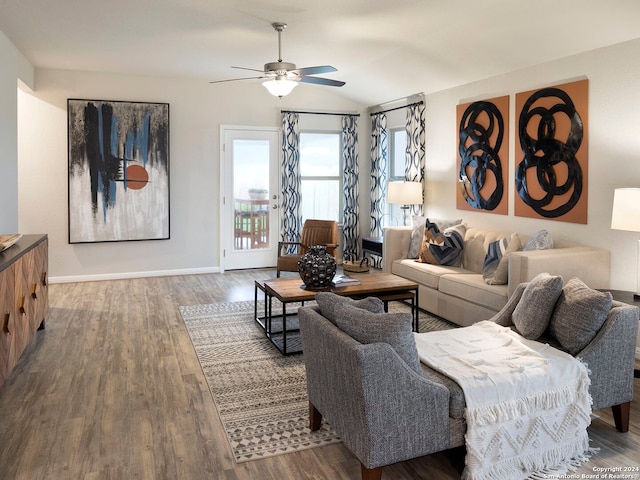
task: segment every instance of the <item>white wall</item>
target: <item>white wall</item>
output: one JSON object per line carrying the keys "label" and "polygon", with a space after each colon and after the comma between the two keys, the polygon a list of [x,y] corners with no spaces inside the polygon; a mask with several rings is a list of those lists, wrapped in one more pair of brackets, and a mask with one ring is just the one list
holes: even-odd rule
{"label": "white wall", "polygon": [[[568,238],[610,250],[612,266],[610,284],[613,289],[635,290],[637,266],[637,233],[610,230],[611,212],[614,187],[640,186],[640,88],[638,84],[640,77],[640,39],[615,46],[597,50],[430,95],[426,102],[426,212],[435,217],[462,217],[471,225],[486,226],[502,231],[516,231],[527,235],[545,227],[555,238]],[[515,151],[517,140],[514,127],[517,118],[515,112],[515,93],[572,81],[582,78],[589,78],[589,141],[588,224],[582,225],[550,220],[536,220],[513,216],[513,179]],[[499,96],[511,94],[510,131],[510,151],[509,216],[489,213],[460,211],[455,208],[456,170],[456,104]]]}
{"label": "white wall", "polygon": [[[361,207],[363,233],[368,232],[368,199],[369,117],[363,106],[346,101],[328,89],[304,85],[282,101],[271,97],[256,83],[210,85],[205,82],[37,69],[35,95],[20,94],[19,163],[19,226],[22,233],[46,232],[50,237],[50,275],[55,278],[101,277],[139,272],[184,271],[215,268],[219,265],[218,246],[219,125],[223,124],[279,126],[281,109],[360,111]],[[545,227],[555,238],[569,238],[611,250],[612,265],[611,288],[636,290],[637,252],[637,234],[610,230],[611,207],[614,187],[640,186],[640,145],[637,139],[640,128],[640,89],[637,84],[640,73],[640,39],[429,95],[426,99],[427,151],[426,180],[426,212],[434,217],[463,216],[469,224],[528,234]],[[460,102],[511,94],[511,139],[510,168],[512,179],[516,138],[514,129],[515,93],[580,79],[589,78],[589,179],[588,225],[580,225],[548,220],[536,220],[513,216],[513,185],[508,185],[510,215],[459,211],[455,207],[456,170],[456,129],[455,106]],[[170,102],[171,108],[171,240],[165,241],[75,245],[67,245],[67,195],[66,98]],[[11,142],[11,135],[1,134],[3,147]],[[2,111],[0,117],[4,123],[11,116]],[[2,159],[3,177],[6,161]]]}
{"label": "white wall", "polygon": [[18,161],[17,148],[17,89],[19,79],[26,88],[32,88],[34,71],[32,66],[7,38],[4,34],[0,31],[0,208],[0,234],[9,233],[16,233],[18,229],[18,176],[17,169]]}
{"label": "white wall", "polygon": [[[44,69],[36,71],[36,87],[33,94],[22,93],[19,97],[19,225],[21,233],[48,233],[50,247],[49,262],[50,276],[53,281],[111,278],[152,274],[215,271],[219,268],[219,151],[220,125],[280,126],[280,109],[350,112],[364,111],[364,107],[344,99],[325,86],[301,85],[288,97],[280,99],[271,96],[256,82],[245,82],[211,85],[204,81],[102,74]],[[67,98],[160,102],[168,102],[170,106],[170,175],[171,240],[68,245],[67,239]],[[360,203],[368,208],[368,177],[365,170],[362,180]],[[369,118],[360,117],[360,135],[368,146]],[[368,161],[368,147],[359,152]]]}

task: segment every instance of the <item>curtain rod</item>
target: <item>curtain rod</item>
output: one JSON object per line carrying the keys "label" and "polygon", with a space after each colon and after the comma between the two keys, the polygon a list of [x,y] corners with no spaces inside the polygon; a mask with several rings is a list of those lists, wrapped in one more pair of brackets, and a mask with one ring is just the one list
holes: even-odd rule
{"label": "curtain rod", "polygon": [[286,110],[281,110],[281,113],[292,113],[303,114],[324,115],[346,116],[360,116],[360,114],[346,113],[321,112],[304,111]]}
{"label": "curtain rod", "polygon": [[375,112],[370,113],[370,117],[378,114],[385,113],[405,108],[408,108],[413,106],[418,105],[424,104],[424,101],[420,100],[420,101],[415,102],[405,105],[392,108]]}

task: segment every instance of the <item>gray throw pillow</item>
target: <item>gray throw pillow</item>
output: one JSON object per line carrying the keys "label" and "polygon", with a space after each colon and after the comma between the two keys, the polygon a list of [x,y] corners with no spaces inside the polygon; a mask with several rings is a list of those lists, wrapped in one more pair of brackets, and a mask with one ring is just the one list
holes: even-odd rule
{"label": "gray throw pillow", "polygon": [[338,327],[360,343],[367,344],[383,342],[388,344],[393,348],[409,367],[417,373],[421,374],[420,362],[412,329],[412,313],[372,313],[347,304],[340,304],[335,307],[336,323]]}
{"label": "gray throw pillow", "polygon": [[563,285],[562,277],[558,276],[553,276],[547,273],[541,273],[532,279],[526,286],[519,303],[514,310],[512,316],[512,321],[518,332],[524,337],[531,340],[537,340],[545,331],[548,328],[555,305],[562,291]]}
{"label": "gray throw pillow", "polygon": [[535,233],[528,239],[523,248],[523,251],[541,250],[550,249],[554,249],[554,244],[553,240],[548,231],[543,229]]}
{"label": "gray throw pillow", "polygon": [[564,287],[553,313],[549,327],[551,335],[571,354],[575,355],[588,345],[602,327],[612,307],[612,296],[610,292],[601,292],[591,289],[578,278],[571,278]]}
{"label": "gray throw pillow", "polygon": [[315,299],[322,315],[335,325],[336,323],[336,315],[335,310],[337,305],[342,305],[346,304],[363,309],[369,312],[378,313],[384,312],[384,304],[379,298],[373,297],[368,297],[363,299],[355,300],[348,297],[338,295],[331,292],[320,292],[315,295]]}

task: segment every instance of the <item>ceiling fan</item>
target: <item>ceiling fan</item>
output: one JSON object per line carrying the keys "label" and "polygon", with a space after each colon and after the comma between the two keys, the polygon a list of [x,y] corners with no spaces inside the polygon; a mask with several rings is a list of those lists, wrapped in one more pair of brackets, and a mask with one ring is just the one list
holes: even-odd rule
{"label": "ceiling fan", "polygon": [[209,83],[219,83],[233,81],[253,79],[267,79],[262,83],[272,95],[280,97],[286,96],[296,87],[299,82],[339,87],[345,85],[345,82],[313,76],[313,75],[338,71],[333,67],[329,65],[297,68],[295,64],[283,61],[281,51],[281,34],[288,24],[276,22],[271,24],[278,34],[278,61],[264,64],[263,70],[243,67],[232,66],[231,68],[260,72],[261,76],[248,77],[215,81]]}

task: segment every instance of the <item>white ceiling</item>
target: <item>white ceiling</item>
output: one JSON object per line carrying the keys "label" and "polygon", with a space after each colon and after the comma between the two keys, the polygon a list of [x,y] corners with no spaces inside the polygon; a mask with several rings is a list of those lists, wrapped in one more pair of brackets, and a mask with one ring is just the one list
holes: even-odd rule
{"label": "white ceiling", "polygon": [[[419,92],[428,93],[640,37],[640,0],[216,0],[0,0],[0,29],[36,67],[200,79],[204,82],[247,76],[242,70],[231,69],[231,65],[261,69],[264,63],[277,60],[277,35],[270,25],[274,20],[289,24],[282,37],[283,59],[300,67],[329,64],[337,68],[338,72],[322,76],[345,81],[338,93],[368,106]],[[305,84],[299,88],[336,88]]]}

